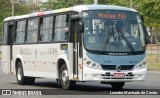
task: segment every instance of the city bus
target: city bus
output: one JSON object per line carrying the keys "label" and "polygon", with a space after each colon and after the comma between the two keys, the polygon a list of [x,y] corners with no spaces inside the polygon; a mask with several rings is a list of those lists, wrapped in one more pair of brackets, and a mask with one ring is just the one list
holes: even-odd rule
{"label": "city bus", "polygon": [[77,82],[89,82],[96,81],[102,84],[109,84],[114,88],[119,89],[123,88],[126,82],[139,81],[145,80],[147,71],[146,56],[146,46],[149,42],[147,32],[144,25],[143,17],[135,10],[130,8],[118,6],[110,5],[102,5],[95,4],[91,5],[79,5],[71,7],[48,11],[37,12],[25,15],[19,16],[15,16],[4,19],[4,24],[2,44],[2,68],[4,72],[10,75],[16,75],[17,83],[21,85],[30,85],[34,84],[36,78],[51,78],[56,80],[58,85],[64,89],[73,89]]}

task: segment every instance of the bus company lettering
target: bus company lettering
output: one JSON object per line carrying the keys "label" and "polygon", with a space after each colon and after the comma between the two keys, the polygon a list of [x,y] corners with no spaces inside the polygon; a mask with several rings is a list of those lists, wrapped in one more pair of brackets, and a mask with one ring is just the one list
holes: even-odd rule
{"label": "bus company lettering", "polygon": [[129,54],[126,53],[109,53],[109,55],[117,55],[124,56]]}
{"label": "bus company lettering", "polygon": [[31,55],[31,53],[29,49],[30,48],[22,48],[21,46],[20,50],[20,54],[25,55]]}
{"label": "bus company lettering", "polygon": [[43,56],[48,55],[48,52],[44,51],[45,52],[40,52],[40,56]]}
{"label": "bus company lettering", "polygon": [[48,54],[51,55],[57,55],[57,48],[49,48],[48,50]]}

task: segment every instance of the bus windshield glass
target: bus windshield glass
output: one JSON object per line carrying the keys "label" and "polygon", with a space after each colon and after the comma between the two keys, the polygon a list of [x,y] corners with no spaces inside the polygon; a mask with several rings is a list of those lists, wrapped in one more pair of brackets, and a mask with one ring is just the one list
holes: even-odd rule
{"label": "bus windshield glass", "polygon": [[134,52],[145,51],[145,45],[146,47],[145,41],[144,28],[143,23],[140,16],[137,12],[125,11],[119,11],[115,10],[109,11],[103,10],[101,11],[83,11],[82,14],[84,25],[84,45],[87,50],[102,52],[128,52]]}

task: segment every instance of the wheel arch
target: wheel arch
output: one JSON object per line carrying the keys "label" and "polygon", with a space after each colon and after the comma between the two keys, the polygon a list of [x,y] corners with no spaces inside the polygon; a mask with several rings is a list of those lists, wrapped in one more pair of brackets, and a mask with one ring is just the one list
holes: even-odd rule
{"label": "wheel arch", "polygon": [[68,60],[66,56],[62,55],[60,56],[59,57],[56,64],[57,68],[56,66],[57,70],[57,76],[59,79],[59,74],[61,70],[62,65],[65,64],[66,64],[68,71],[70,77],[70,69]]}
{"label": "wheel arch", "polygon": [[18,62],[21,62],[23,67],[24,68],[23,64],[24,65],[23,59],[21,55],[17,55],[17,57],[15,59],[15,67],[14,65],[15,69],[15,74],[16,72]]}

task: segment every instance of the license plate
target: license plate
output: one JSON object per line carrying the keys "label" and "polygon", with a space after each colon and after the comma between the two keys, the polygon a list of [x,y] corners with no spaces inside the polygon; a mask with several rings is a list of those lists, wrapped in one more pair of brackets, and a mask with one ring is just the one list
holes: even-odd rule
{"label": "license plate", "polygon": [[114,73],[114,78],[124,78],[125,77],[125,73]]}

